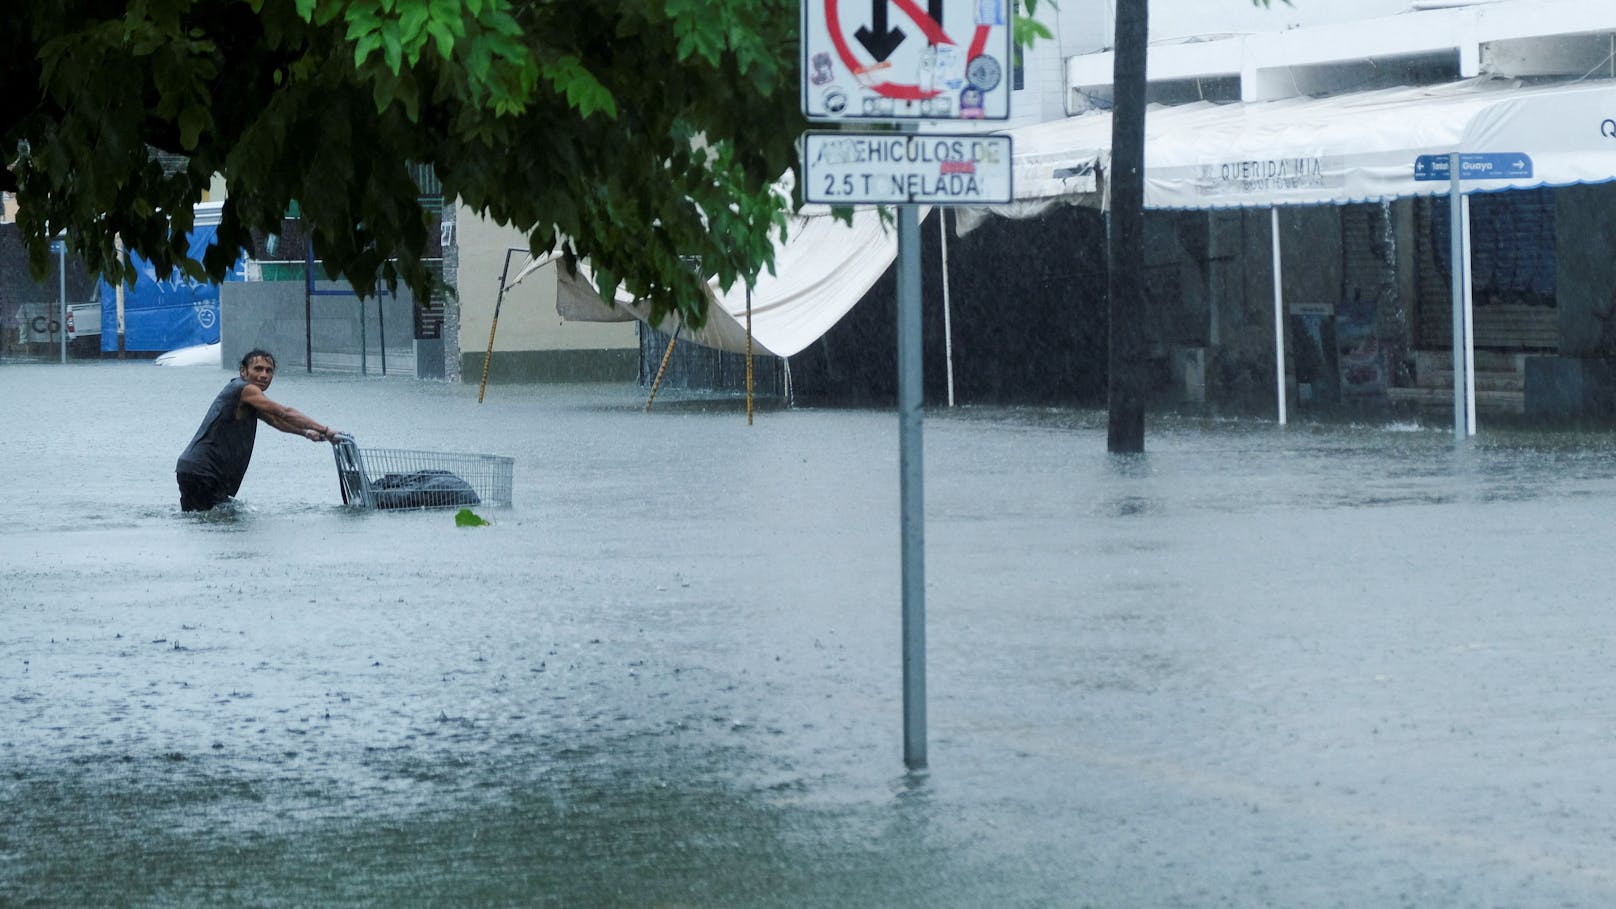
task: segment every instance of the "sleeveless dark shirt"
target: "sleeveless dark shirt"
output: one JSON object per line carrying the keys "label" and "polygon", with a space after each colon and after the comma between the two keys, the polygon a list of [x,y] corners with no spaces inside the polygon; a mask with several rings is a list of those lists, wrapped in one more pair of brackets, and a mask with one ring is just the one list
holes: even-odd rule
{"label": "sleeveless dark shirt", "polygon": [[244,418],[238,419],[236,415],[247,380],[238,377],[232,380],[216,397],[198,430],[176,464],[176,474],[189,474],[213,478],[231,497],[237,493],[248,467],[253,449],[258,420],[256,410],[249,407]]}

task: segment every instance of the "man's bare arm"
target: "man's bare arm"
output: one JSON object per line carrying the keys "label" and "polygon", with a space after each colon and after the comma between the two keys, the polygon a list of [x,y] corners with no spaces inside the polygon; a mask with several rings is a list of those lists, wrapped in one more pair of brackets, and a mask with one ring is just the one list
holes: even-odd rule
{"label": "man's bare arm", "polygon": [[242,404],[252,408],[260,419],[280,431],[303,435],[316,441],[332,439],[339,432],[295,409],[272,400],[257,386],[249,384],[243,389],[241,397]]}

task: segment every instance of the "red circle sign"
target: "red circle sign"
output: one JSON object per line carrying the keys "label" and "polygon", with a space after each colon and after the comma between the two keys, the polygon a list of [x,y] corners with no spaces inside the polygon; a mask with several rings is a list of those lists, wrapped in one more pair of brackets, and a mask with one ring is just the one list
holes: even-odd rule
{"label": "red circle sign", "polygon": [[[871,67],[859,62],[842,31],[837,0],[825,0],[826,23],[832,41],[842,62],[856,77],[867,73]],[[930,45],[957,44],[943,30],[940,24],[911,0],[892,0],[921,30]],[[899,84],[891,82],[882,82],[868,87],[883,96],[899,100],[922,100],[936,97],[944,92],[937,89],[923,89],[917,84]],[[988,39],[991,26],[978,24],[975,29],[966,57],[967,61],[981,55]]]}

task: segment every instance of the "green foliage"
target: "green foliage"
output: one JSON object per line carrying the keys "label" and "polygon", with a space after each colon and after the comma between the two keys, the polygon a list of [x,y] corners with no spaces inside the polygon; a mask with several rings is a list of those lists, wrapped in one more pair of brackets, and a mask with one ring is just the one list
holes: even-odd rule
{"label": "green foliage", "polygon": [[[1012,39],[1018,54],[1022,48],[1030,47],[1038,40],[1053,40],[1053,32],[1035,17],[1039,0],[1024,0],[1025,14],[1018,13],[1014,16],[1012,26]],[[1052,0],[1045,0],[1046,4],[1052,8],[1057,6]]]}
{"label": "green foliage", "polygon": [[468,508],[462,508],[455,514],[455,522],[457,527],[465,527],[486,526],[491,523],[484,519]]}
{"label": "green foliage", "polygon": [[[417,200],[411,164],[432,165],[447,197],[458,197],[478,213],[528,232],[530,248],[587,258],[610,283],[699,322],[705,313],[700,279],[749,280],[770,261],[769,230],[785,223],[792,202],[774,191],[775,180],[795,163],[794,142],[802,129],[797,88],[797,0],[276,0],[10,0],[0,43],[0,186],[16,192],[32,266],[47,271],[49,237],[64,230],[70,248],[113,281],[134,276],[115,251],[114,237],[155,264],[220,277],[253,231],[275,232],[288,206],[298,205],[321,260],[364,293],[403,281],[423,297],[432,281],[422,260],[431,218]],[[185,260],[191,210],[218,172],[230,187],[216,248],[200,264]],[[152,151],[182,156],[183,166],[164,170]]]}

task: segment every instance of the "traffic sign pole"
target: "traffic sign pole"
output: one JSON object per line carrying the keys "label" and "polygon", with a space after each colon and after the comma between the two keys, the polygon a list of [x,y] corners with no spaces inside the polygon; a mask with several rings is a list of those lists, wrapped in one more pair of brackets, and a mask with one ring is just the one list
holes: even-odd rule
{"label": "traffic sign pole", "polygon": [[1464,279],[1465,234],[1467,226],[1464,222],[1464,207],[1462,202],[1460,153],[1452,153],[1449,163],[1450,185],[1450,261],[1452,304],[1452,366],[1454,386],[1454,422],[1456,440],[1465,440],[1468,436],[1466,381],[1468,344],[1465,330]]}
{"label": "traffic sign pole", "polygon": [[898,210],[897,295],[896,308],[900,466],[901,613],[904,761],[911,771],[927,766],[923,457],[923,363],[919,205],[992,205],[1013,202],[1010,138],[978,132],[956,135],[920,134],[917,121],[1002,120],[1009,118],[1012,0],[925,0],[869,0],[801,0],[802,112],[810,122],[870,120],[898,124],[898,133],[805,133],[801,168],[804,201],[842,206],[862,204],[895,205]]}
{"label": "traffic sign pole", "polygon": [[1469,250],[1469,206],[1462,187],[1463,180],[1520,180],[1533,178],[1534,166],[1531,155],[1521,152],[1445,153],[1416,156],[1412,177],[1417,181],[1447,180],[1449,187],[1451,291],[1452,295],[1452,353],[1455,439],[1461,442],[1476,433],[1473,312],[1471,293]]}
{"label": "traffic sign pole", "polygon": [[925,768],[927,761],[923,459],[923,382],[920,243],[917,205],[903,203],[898,210],[897,307],[898,402],[900,434],[900,482],[902,589],[902,657],[905,765],[911,770]]}

